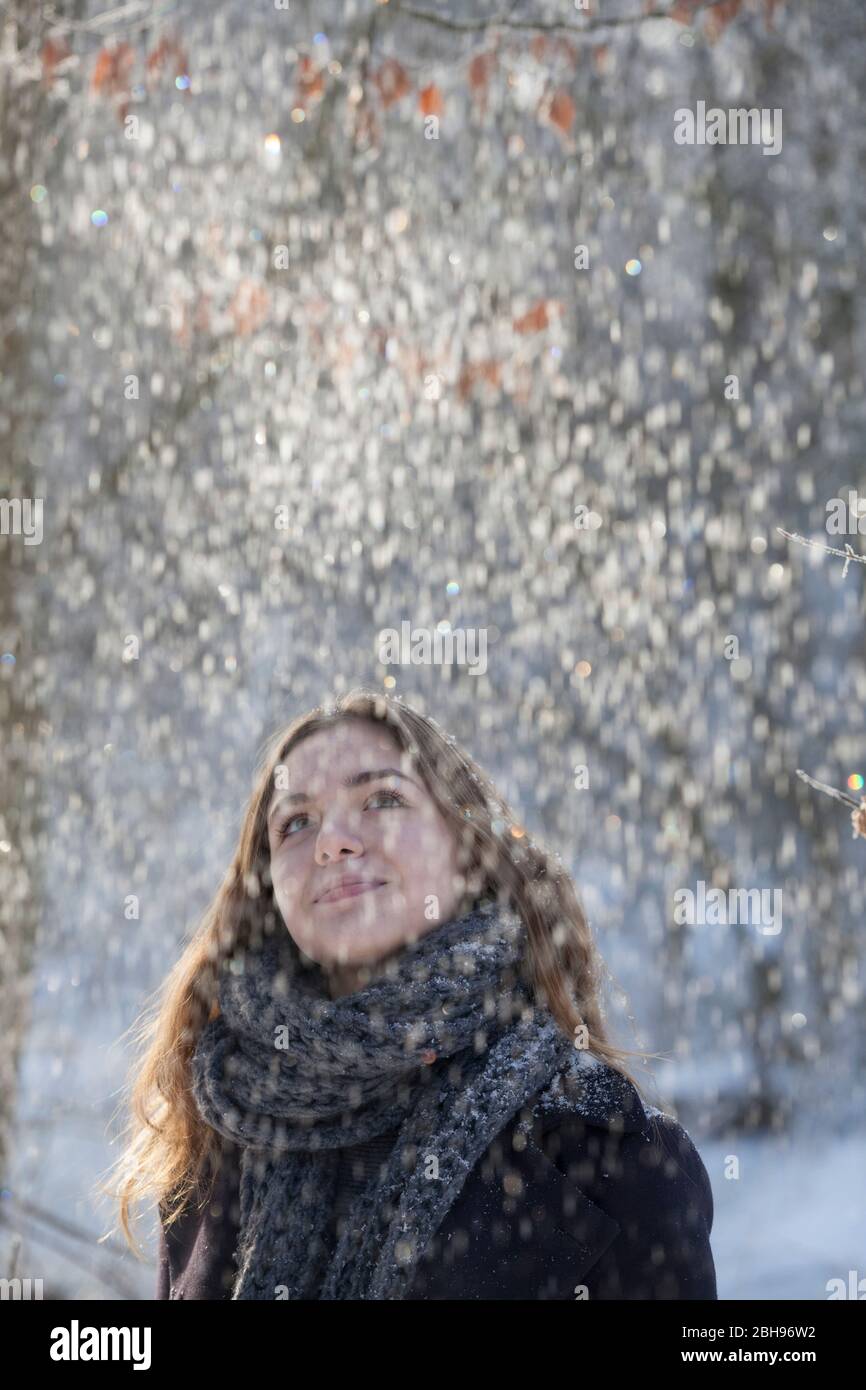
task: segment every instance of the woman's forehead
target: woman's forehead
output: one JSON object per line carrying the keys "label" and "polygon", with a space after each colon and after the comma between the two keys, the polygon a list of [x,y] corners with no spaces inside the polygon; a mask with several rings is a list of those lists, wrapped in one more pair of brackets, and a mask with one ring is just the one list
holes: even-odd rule
{"label": "woman's forehead", "polygon": [[408,754],[403,753],[393,736],[386,731],[366,725],[337,725],[311,735],[290,751],[283,761],[290,781],[301,775],[327,777],[334,769],[344,773],[386,765],[408,770],[412,765]]}

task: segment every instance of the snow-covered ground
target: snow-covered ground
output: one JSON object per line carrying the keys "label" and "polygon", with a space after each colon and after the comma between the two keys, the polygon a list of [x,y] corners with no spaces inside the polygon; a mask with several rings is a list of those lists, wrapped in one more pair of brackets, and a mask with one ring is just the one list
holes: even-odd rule
{"label": "snow-covered ground", "polygon": [[[695,1140],[712,1182],[715,1210],[711,1244],[716,1265],[719,1299],[827,1300],[827,1280],[841,1278],[847,1284],[850,1270],[858,1270],[858,1279],[866,1277],[866,1133],[865,1129],[847,1135],[812,1139],[808,1135],[738,1139],[734,1145]],[[725,1179],[726,1159],[732,1153],[739,1158],[739,1179]]]}

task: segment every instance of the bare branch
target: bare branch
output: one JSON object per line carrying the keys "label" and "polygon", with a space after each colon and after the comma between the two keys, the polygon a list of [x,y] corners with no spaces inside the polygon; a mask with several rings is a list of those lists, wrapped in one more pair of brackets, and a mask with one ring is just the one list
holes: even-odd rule
{"label": "bare branch", "polygon": [[839,790],[810,777],[802,771],[798,769],[796,774],[810,785],[836,799],[854,808],[851,812],[851,820],[853,832],[853,838],[866,838],[866,794],[858,802]]}
{"label": "bare branch", "polygon": [[[670,9],[654,9],[625,16],[590,16],[581,24],[569,24],[562,20],[516,19],[507,14],[463,20],[437,14],[398,2],[389,7],[393,13],[412,17],[452,32],[480,32],[497,28],[504,28],[522,31],[554,31],[579,35],[612,28],[633,26],[651,20],[671,20]],[[704,0],[703,5],[695,11],[693,18],[697,19],[701,14],[726,2],[726,0]]]}
{"label": "bare branch", "polygon": [[853,561],[866,564],[866,556],[853,550],[847,541],[845,551],[827,546],[820,542],[803,537],[796,533],[790,533],[777,526],[778,531],[787,538],[802,544],[822,550],[829,554],[840,556],[846,560],[843,569],[843,578],[846,576],[849,564]]}
{"label": "bare branch", "polygon": [[859,810],[861,802],[836,789],[807,775],[804,771],[798,769],[796,775],[813,787]]}

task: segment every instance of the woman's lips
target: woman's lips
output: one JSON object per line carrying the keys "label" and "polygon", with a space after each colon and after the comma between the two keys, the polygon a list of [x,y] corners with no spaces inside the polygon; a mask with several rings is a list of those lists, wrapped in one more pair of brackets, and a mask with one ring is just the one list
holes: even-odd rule
{"label": "woman's lips", "polygon": [[379,882],[356,882],[336,887],[320,897],[317,901],[331,903],[339,902],[376,889],[384,885]]}

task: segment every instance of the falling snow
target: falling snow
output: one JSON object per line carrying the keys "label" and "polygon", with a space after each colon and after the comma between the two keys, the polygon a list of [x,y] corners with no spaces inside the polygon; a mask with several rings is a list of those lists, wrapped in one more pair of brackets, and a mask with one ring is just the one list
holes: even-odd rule
{"label": "falling snow", "polygon": [[[321,3],[312,28],[302,7],[182,4],[147,22],[86,3],[5,7],[1,411],[5,498],[42,499],[42,536],[0,535],[0,680],[4,741],[0,830],[4,1011],[2,1260],[44,1269],[55,1297],[150,1298],[154,1267],[136,1265],[119,1238],[95,1245],[114,1215],[91,1191],[111,1160],[132,1025],[200,920],[231,860],[259,746],[282,722],[361,683],[405,697],[473,753],[526,828],[571,872],[606,963],[606,1019],[619,1044],[658,1053],[648,1114],[675,1113],[699,1146],[717,1198],[713,1241],[721,1297],[825,1298],[826,1279],[866,1267],[863,921],[864,850],[842,805],[797,778],[797,769],[854,794],[866,779],[863,568],[789,537],[866,552],[866,526],[836,540],[825,526],[830,500],[865,495],[863,26],[860,2],[751,4],[691,23],[641,17],[639,0],[594,6],[557,29],[531,29],[570,7],[523,3],[526,28],[485,28],[497,5],[428,5],[441,16],[478,16],[477,31],[409,18],[395,5]],[[677,144],[673,112],[699,103],[783,111],[783,146]],[[782,890],[782,923],[677,923],[674,894],[702,883],[725,891]],[[455,653],[438,664],[383,662],[380,634],[407,624]],[[795,1249],[788,1217],[808,1192],[808,1233]],[[730,1152],[744,1156],[740,1182],[724,1178]]]}

